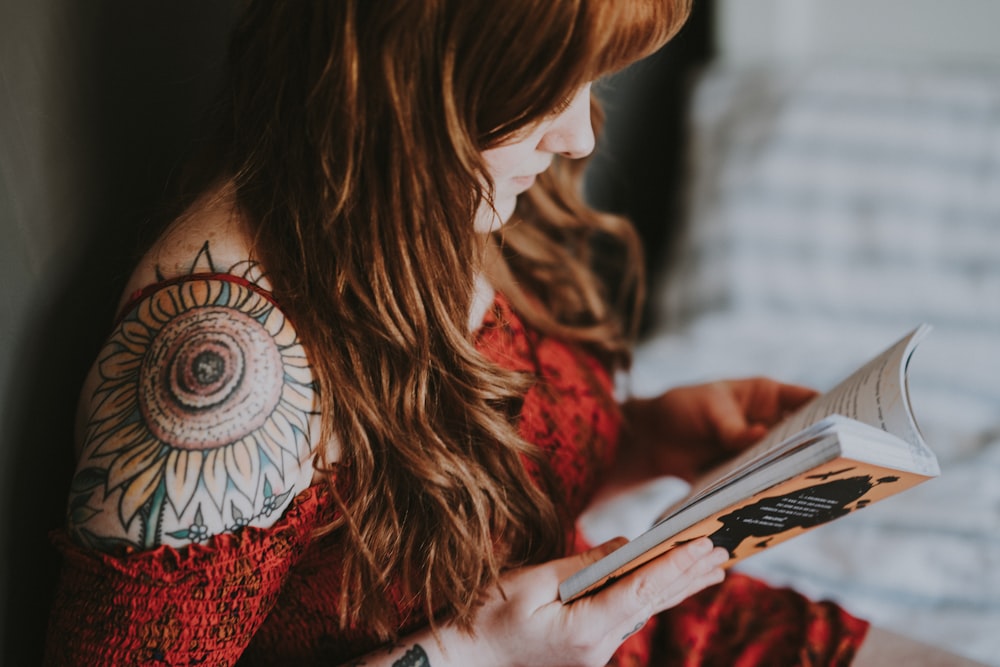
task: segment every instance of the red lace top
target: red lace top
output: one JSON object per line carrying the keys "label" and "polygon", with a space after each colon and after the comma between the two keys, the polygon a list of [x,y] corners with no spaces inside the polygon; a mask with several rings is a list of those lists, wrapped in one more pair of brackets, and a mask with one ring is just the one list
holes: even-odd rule
{"label": "red lace top", "polygon": [[[279,522],[269,529],[247,528],[178,550],[165,546],[149,551],[113,556],[82,549],[61,530],[53,537],[65,560],[51,617],[45,664],[84,667],[103,665],[335,665],[374,650],[378,643],[364,627],[339,629],[339,604],[350,603],[352,591],[340,591],[339,563],[342,546],[335,533],[319,540],[310,540],[310,531],[333,512],[326,493],[318,486],[299,494]],[[790,591],[772,589],[740,575],[730,574],[726,583],[697,595],[632,636],[616,655],[615,665],[848,665],[868,626],[831,604],[811,602]],[[547,454],[559,483],[557,505],[570,516],[578,516],[596,489],[602,470],[612,461],[619,425],[617,412],[609,397],[610,379],[598,362],[574,347],[531,331],[519,319],[500,295],[475,338],[478,348],[497,364],[535,374],[537,381],[523,403],[519,430],[525,438],[539,445]],[[402,610],[402,635],[425,624],[419,612]]]}

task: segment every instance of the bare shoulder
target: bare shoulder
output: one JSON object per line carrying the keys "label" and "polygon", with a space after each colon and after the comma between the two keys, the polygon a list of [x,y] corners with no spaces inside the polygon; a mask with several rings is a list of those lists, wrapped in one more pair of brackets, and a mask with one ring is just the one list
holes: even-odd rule
{"label": "bare shoulder", "polygon": [[212,189],[201,196],[176,220],[164,232],[149,249],[136,266],[128,282],[122,299],[123,303],[138,290],[153,284],[194,274],[224,273],[238,276],[265,290],[272,288],[263,269],[254,256],[252,240],[236,209],[235,197],[230,186],[222,185]]}
{"label": "bare shoulder", "polygon": [[[248,526],[268,527],[278,520],[295,495],[311,484],[318,423],[314,376],[293,325],[261,287],[263,274],[247,253],[238,258],[241,240],[209,236],[212,230],[193,223],[159,251],[162,264],[140,266],[132,288],[148,288],[127,306],[99,354],[82,393],[78,423],[78,462],[69,500],[69,527],[80,542],[105,551],[125,543],[145,550],[163,544],[181,547]],[[217,239],[228,261],[220,266],[211,252]]]}

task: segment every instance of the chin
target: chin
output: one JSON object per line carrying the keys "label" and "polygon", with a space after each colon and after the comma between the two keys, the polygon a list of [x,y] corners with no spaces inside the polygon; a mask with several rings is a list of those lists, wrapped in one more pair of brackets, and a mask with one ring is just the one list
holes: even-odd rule
{"label": "chin", "polygon": [[493,208],[482,206],[478,211],[475,223],[475,230],[480,233],[489,233],[498,229],[511,218],[515,209],[517,200],[515,196],[497,200]]}
{"label": "chin", "polygon": [[515,210],[517,202],[517,196],[512,196],[502,201],[497,202],[496,207],[498,222],[501,225],[507,222],[512,216]]}

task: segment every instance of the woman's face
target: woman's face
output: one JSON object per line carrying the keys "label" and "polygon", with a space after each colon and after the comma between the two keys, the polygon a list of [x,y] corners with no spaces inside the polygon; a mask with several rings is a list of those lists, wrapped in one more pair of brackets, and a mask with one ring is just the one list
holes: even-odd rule
{"label": "woman's face", "polygon": [[589,155],[594,148],[595,142],[590,111],[590,94],[591,84],[587,84],[578,90],[563,107],[537,123],[526,128],[516,135],[497,146],[483,151],[483,157],[495,188],[493,208],[485,201],[480,205],[475,225],[477,231],[486,233],[497,228],[509,219],[515,208],[517,197],[531,187],[537,175],[546,170],[556,154],[575,159]]}

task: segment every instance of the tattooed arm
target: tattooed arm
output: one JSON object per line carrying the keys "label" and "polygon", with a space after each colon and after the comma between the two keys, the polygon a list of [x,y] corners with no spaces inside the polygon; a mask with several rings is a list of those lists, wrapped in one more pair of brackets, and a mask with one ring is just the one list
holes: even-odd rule
{"label": "tattooed arm", "polygon": [[290,322],[258,287],[263,281],[253,262],[234,263],[222,269],[213,261],[206,241],[183,272],[172,264],[166,274],[156,265],[157,287],[134,301],[114,328],[90,374],[81,399],[78,462],[69,500],[69,527],[78,542],[105,552],[125,543],[146,550],[164,544],[179,547],[250,525],[264,527],[274,524],[294,496],[311,483],[313,442],[316,426],[313,380],[304,351]]}
{"label": "tattooed arm", "polygon": [[[137,266],[123,300],[123,306],[81,392],[77,433],[77,468],[69,495],[67,532],[55,536],[64,558],[49,623],[45,665],[190,664],[221,667],[235,664],[273,608],[294,561],[308,541],[318,506],[315,496],[301,492],[312,484],[316,432],[314,379],[295,331],[266,291],[268,286],[230,212],[205,205],[169,230]],[[239,530],[248,526],[279,528],[274,531]],[[225,538],[200,546],[217,534]]]}

